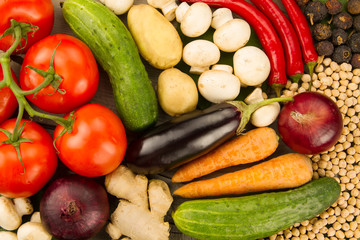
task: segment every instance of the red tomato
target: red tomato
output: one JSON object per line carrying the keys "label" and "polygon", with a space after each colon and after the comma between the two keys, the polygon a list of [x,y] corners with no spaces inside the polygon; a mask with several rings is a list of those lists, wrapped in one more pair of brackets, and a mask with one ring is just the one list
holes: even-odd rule
{"label": "red tomato", "polygon": [[[47,36],[51,33],[54,23],[54,8],[51,0],[0,0],[0,36],[10,27],[10,20],[14,19],[20,22],[28,23],[38,27],[38,30],[34,32],[29,32],[27,35],[27,41],[23,38],[21,42],[22,47],[18,46],[14,53],[25,53],[30,46],[41,39]],[[6,51],[12,44],[14,40],[12,36],[8,35],[0,39],[0,50]]]}
{"label": "red tomato", "polygon": [[[22,138],[30,139],[33,142],[26,142],[20,143],[20,152],[25,168],[25,173],[14,146],[9,144],[3,143],[0,146],[0,194],[11,198],[26,197],[30,197],[36,193],[48,182],[55,172],[57,167],[57,156],[53,144],[52,136],[40,125],[34,122],[23,119],[21,124],[26,121],[21,137]],[[16,119],[9,119],[0,125],[0,128],[13,132]],[[0,132],[0,143],[9,139],[4,133]]]}
{"label": "red tomato", "polygon": [[86,44],[73,36],[62,34],[55,34],[47,37],[36,43],[30,48],[25,56],[20,74],[20,85],[23,90],[29,90],[33,89],[42,83],[44,79],[41,75],[26,67],[27,65],[47,71],[50,65],[52,55],[56,47],[55,57],[53,62],[55,71],[62,79],[59,88],[65,90],[65,95],[57,91],[54,94],[54,87],[50,85],[44,88],[34,97],[30,95],[27,96],[28,100],[43,110],[53,113],[67,113],[85,104],[90,101],[97,91],[99,79],[99,74],[96,61],[91,51]]}
{"label": "red tomato", "polygon": [[[127,140],[124,127],[119,117],[109,109],[101,105],[92,103],[81,107],[75,111],[75,119],[71,133],[67,132],[56,140],[55,144],[58,151],[58,155],[61,161],[72,171],[80,175],[88,177],[96,177],[105,175],[115,170],[122,161],[124,157],[127,145]],[[57,138],[64,128],[59,124],[54,131],[54,139]],[[67,118],[68,116],[63,117]]]}
{"label": "red tomato", "polygon": [[[0,89],[0,123],[1,123],[11,117],[14,113],[18,105],[17,99],[16,98],[13,93],[10,89],[9,87],[4,87]],[[0,68],[0,80],[4,80],[2,79],[4,78],[2,68]],[[16,76],[14,72],[12,70],[12,76],[15,82],[17,82]]]}

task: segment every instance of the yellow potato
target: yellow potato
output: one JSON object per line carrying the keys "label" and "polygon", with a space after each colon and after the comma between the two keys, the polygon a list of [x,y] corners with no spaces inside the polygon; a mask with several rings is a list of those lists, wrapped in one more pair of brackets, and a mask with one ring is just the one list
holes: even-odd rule
{"label": "yellow potato", "polygon": [[188,75],[175,68],[171,68],[162,72],[159,76],[157,89],[158,93],[158,97],[160,105],[165,112],[171,116],[177,116],[195,110],[198,102],[198,93],[196,85],[192,78]]}
{"label": "yellow potato", "polygon": [[158,11],[152,6],[144,4],[139,4],[131,7],[128,13],[127,19],[129,31],[130,31],[138,47],[140,53],[145,60],[149,62],[149,64],[158,69],[165,69],[173,67],[181,60],[183,44],[179,35],[174,26]]}

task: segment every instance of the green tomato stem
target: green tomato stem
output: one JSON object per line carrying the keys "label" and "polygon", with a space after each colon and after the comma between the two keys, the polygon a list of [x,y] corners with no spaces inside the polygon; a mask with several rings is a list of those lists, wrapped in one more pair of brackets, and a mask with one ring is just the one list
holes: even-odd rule
{"label": "green tomato stem", "polygon": [[[31,117],[37,116],[39,117],[49,119],[61,125],[68,130],[71,127],[72,123],[70,120],[54,115],[52,115],[34,110],[28,102],[25,97],[25,95],[32,94],[44,87],[48,85],[53,81],[53,77],[50,76],[46,77],[43,83],[34,89],[27,91],[23,91],[16,83],[12,77],[10,63],[10,58],[11,54],[15,51],[16,47],[20,44],[22,36],[22,28],[20,24],[14,24],[13,28],[14,34],[14,41],[11,47],[4,53],[0,55],[0,63],[3,71],[4,79],[0,83],[0,87],[9,87],[14,94],[17,100],[19,105],[19,109],[15,128],[14,133],[19,129],[19,125],[24,113],[25,109],[30,116]],[[20,136],[13,136],[13,140],[18,139]]]}
{"label": "green tomato stem", "polygon": [[21,42],[22,30],[20,26],[21,25],[12,26],[14,25],[14,21],[11,21],[12,25],[11,27],[14,27],[14,31],[15,39],[13,43],[10,47],[4,54],[2,57],[9,59],[9,63],[10,61],[10,57],[13,52],[14,52],[17,47]]}

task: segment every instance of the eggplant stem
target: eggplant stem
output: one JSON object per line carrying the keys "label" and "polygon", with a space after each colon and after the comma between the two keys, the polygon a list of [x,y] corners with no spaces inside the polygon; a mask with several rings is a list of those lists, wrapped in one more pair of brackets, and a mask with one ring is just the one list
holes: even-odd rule
{"label": "eggplant stem", "polygon": [[230,101],[227,103],[234,105],[241,113],[241,118],[240,123],[237,129],[236,134],[239,135],[244,131],[245,127],[250,120],[252,114],[258,109],[269,104],[276,102],[284,102],[293,101],[293,97],[279,97],[275,98],[272,98],[264,100],[260,102],[255,103],[248,105],[241,101]]}

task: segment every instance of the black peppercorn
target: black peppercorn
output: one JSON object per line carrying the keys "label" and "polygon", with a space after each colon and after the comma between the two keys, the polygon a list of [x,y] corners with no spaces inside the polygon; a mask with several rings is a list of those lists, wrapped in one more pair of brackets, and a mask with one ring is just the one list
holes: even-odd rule
{"label": "black peppercorn", "polygon": [[312,25],[315,23],[319,22],[324,19],[327,15],[327,8],[324,3],[323,3],[319,1],[311,1],[305,6],[304,13],[307,19],[311,24]]}
{"label": "black peppercorn", "polygon": [[344,30],[340,28],[337,28],[332,31],[332,43],[337,46],[340,45],[345,44],[348,38],[348,33]]}
{"label": "black peppercorn", "polygon": [[355,33],[353,34],[349,37],[348,44],[351,49],[352,52],[355,53],[360,53],[360,33]]}
{"label": "black peppercorn", "polygon": [[353,23],[353,17],[347,12],[342,12],[334,16],[333,20],[333,24],[335,28],[340,28],[345,30],[350,29]]}
{"label": "black peppercorn", "polygon": [[335,46],[334,52],[332,56],[332,59],[339,64],[344,63],[344,62],[349,63],[352,57],[352,53],[350,47],[346,45],[341,45],[336,47]]}
{"label": "black peppercorn", "polygon": [[353,26],[356,31],[360,32],[360,15],[356,16],[353,18]]}
{"label": "black peppercorn", "polygon": [[343,6],[341,2],[337,0],[328,0],[325,4],[327,8],[329,14],[334,15],[335,15],[339,13],[343,10]]}
{"label": "black peppercorn", "polygon": [[360,13],[360,0],[348,0],[347,7],[347,11],[351,14],[356,15]]}
{"label": "black peppercorn", "polygon": [[319,41],[325,40],[331,37],[332,33],[332,31],[330,25],[321,23],[317,23],[314,27],[313,31],[313,35],[316,40]]}
{"label": "black peppercorn", "polygon": [[317,43],[316,42],[315,48],[316,46],[316,50],[319,56],[331,56],[333,54],[334,50],[334,46],[330,41],[326,40],[322,41],[321,41]]}
{"label": "black peppercorn", "polygon": [[311,0],[296,0],[297,3],[299,7],[303,7]]}
{"label": "black peppercorn", "polygon": [[356,54],[352,54],[354,55],[352,56],[350,64],[351,64],[353,68],[360,68],[360,54],[358,53],[354,53]]}

